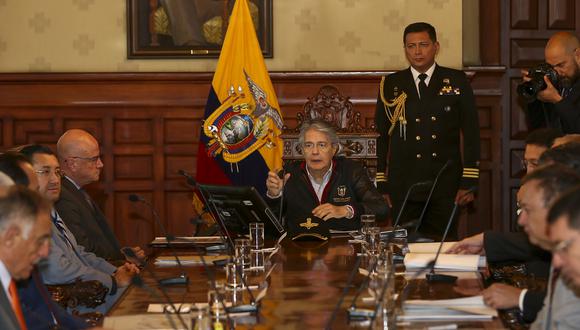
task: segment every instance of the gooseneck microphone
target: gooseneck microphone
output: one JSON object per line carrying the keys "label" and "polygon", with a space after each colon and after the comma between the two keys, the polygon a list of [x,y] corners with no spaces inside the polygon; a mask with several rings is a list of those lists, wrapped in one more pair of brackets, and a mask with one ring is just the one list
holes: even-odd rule
{"label": "gooseneck microphone", "polygon": [[434,182],[432,181],[424,181],[422,182],[418,182],[411,185],[407,191],[406,195],[404,199],[395,221],[393,225],[393,230],[394,228],[395,230],[399,223],[409,197],[411,193],[417,187],[430,185]]}
{"label": "gooseneck microphone", "polygon": [[431,199],[434,191],[437,185],[439,179],[442,174],[453,162],[454,161],[450,159],[445,163],[439,171],[434,180],[423,209],[418,221],[415,227],[414,231],[417,232],[421,225],[425,215],[427,209]]}
{"label": "gooseneck microphone", "polygon": [[327,322],[324,330],[332,330],[332,324],[336,317],[337,313],[341,306],[347,293],[350,290],[352,283],[361,263],[362,255],[358,255],[357,258],[349,276],[345,287],[339,299],[332,312],[331,316]]}
{"label": "gooseneck microphone", "polygon": [[[208,208],[215,218],[215,219],[219,224],[218,228],[220,228],[222,238],[226,237],[230,247],[230,255],[235,254],[233,241],[230,234],[229,236],[226,226],[221,213],[217,208],[214,201],[211,196],[207,197],[203,190],[191,176],[185,170],[179,170],[178,173],[186,178],[189,185],[193,188],[198,188],[204,203]],[[229,309],[230,311],[235,312],[240,311],[253,313],[258,311],[258,306],[254,295],[249,287],[243,274],[239,274],[241,279],[242,285],[246,290],[250,299],[250,305],[246,305],[236,306]],[[239,268],[235,267],[236,273],[240,272]],[[211,207],[209,206],[211,201]],[[213,207],[213,213],[211,211]]]}
{"label": "gooseneck microphone", "polygon": [[281,175],[278,176],[283,180],[283,184],[280,197],[280,206],[278,218],[278,223],[284,225],[282,221],[283,221],[283,217],[284,199],[285,194],[286,182],[284,182],[284,178],[285,178],[287,172],[287,168],[291,162],[292,161],[288,160],[286,161],[285,161],[282,168]]}
{"label": "gooseneck microphone", "polygon": [[199,186],[196,180],[188,173],[184,170],[180,169],[177,173],[186,178],[187,183],[194,191],[198,190],[203,202],[205,206],[214,217],[214,219],[218,225],[217,226],[220,235],[222,239],[225,243],[228,248],[229,254],[234,254],[234,243],[232,237],[228,234],[224,223],[221,222],[220,214],[212,200],[212,204],[215,212],[212,212],[208,199],[205,194]]}
{"label": "gooseneck microphone", "polygon": [[178,277],[163,279],[159,281],[160,285],[184,285],[188,284],[189,280],[181,262],[173,246],[172,241],[176,238],[172,235],[169,235],[158,214],[152,205],[144,197],[134,194],[130,194],[128,199],[132,202],[141,202],[146,205],[147,205],[151,212],[156,223],[161,230],[166,239],[168,248],[174,257],[181,273]]}
{"label": "gooseneck microphone", "polygon": [[[177,309],[174,303],[162,285],[159,288],[163,295],[163,299],[160,299],[159,295],[149,286],[145,283],[140,275],[136,274],[131,278],[131,283],[139,287],[144,289],[150,293],[154,298],[161,301],[164,300],[172,308],[174,312],[177,316],[182,326],[186,329],[188,328],[187,325],[182,317],[179,309]],[[135,253],[132,249],[126,251],[127,256],[143,262]],[[159,283],[160,281],[156,276],[154,272],[147,267],[145,269],[155,281]],[[171,316],[167,312],[167,318],[171,325],[172,329],[178,329],[174,321]]]}
{"label": "gooseneck microphone", "polygon": [[[456,276],[441,274],[435,274],[435,269],[436,263],[440,254],[445,240],[451,225],[459,207],[459,203],[455,202],[449,219],[446,228],[444,232],[436,254],[431,267],[430,272],[426,274],[426,278],[428,282],[438,282],[453,283],[457,280]],[[467,190],[466,194],[473,192],[477,187],[472,187]]]}

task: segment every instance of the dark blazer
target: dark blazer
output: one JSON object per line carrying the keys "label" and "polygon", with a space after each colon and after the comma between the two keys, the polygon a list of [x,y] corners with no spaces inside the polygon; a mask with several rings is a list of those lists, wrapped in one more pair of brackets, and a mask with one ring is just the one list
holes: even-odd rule
{"label": "dark blazer", "polygon": [[[484,246],[486,253],[486,257],[489,262],[522,262],[526,264],[529,273],[537,277],[548,278],[550,272],[551,254],[547,251],[541,249],[531,244],[526,234],[521,232],[506,233],[492,232],[484,232]],[[546,295],[546,291],[538,291],[528,290],[523,301],[523,317],[525,321],[530,322],[534,321],[538,313],[544,305],[544,299]]]}
{"label": "dark blazer", "polygon": [[109,260],[124,260],[125,258],[120,251],[121,247],[118,241],[110,227],[104,215],[95,203],[91,201],[94,207],[89,204],[83,192],[76,187],[66,176],[62,181],[62,191],[59,199],[55,204],[56,209],[67,226],[74,235],[79,245],[84,246],[87,252],[91,252],[100,257]]}
{"label": "dark blazer", "polygon": [[578,79],[567,94],[562,101],[554,104],[541,102],[536,100],[528,104],[526,108],[526,116],[530,132],[535,129],[547,127],[555,129],[564,134],[571,134],[580,133],[580,79]]}
{"label": "dark blazer", "polygon": [[526,234],[522,232],[503,233],[488,231],[484,233],[484,246],[486,253],[486,257],[489,262],[522,262],[526,264],[528,271],[536,277],[547,278],[549,275],[551,260],[551,253],[540,248],[530,243]]}
{"label": "dark blazer", "polygon": [[0,329],[7,330],[21,330],[16,316],[11,305],[10,301],[3,288],[0,288]]}
{"label": "dark blazer", "polygon": [[[434,198],[454,198],[458,188],[471,188],[478,185],[480,148],[478,116],[472,89],[464,73],[460,71],[436,65],[435,69],[429,82],[427,94],[420,99],[410,68],[386,76],[381,83],[382,96],[379,91],[375,116],[377,130],[380,136],[377,142],[378,165],[377,170],[377,187],[383,193],[398,193],[403,195],[412,184],[433,179],[448,160],[452,161],[451,166],[441,176]],[[394,107],[387,109],[384,101],[391,102],[404,93],[407,95],[405,106],[405,117],[396,120],[390,136],[388,132],[392,125],[387,112],[394,112]],[[416,193],[411,196],[411,200],[425,200],[428,188],[421,191],[416,188]],[[463,150],[460,145],[461,133],[464,141]]]}
{"label": "dark blazer", "polygon": [[82,319],[67,313],[63,308],[52,300],[49,292],[43,282],[40,273],[35,269],[30,278],[26,280],[17,282],[18,291],[21,302],[23,312],[28,330],[45,330],[49,329],[55,325],[55,319],[60,328],[58,329],[85,329],[90,326]]}
{"label": "dark blazer", "polygon": [[[306,171],[306,165],[304,161],[296,162],[287,165],[287,172],[291,174],[284,188],[284,213],[288,230],[292,235],[301,232],[303,228],[299,225],[309,218],[320,225],[315,229],[324,231],[331,230],[351,230],[360,228],[360,214],[375,214],[378,220],[386,219],[388,212],[388,207],[383,198],[370,180],[366,170],[360,163],[342,157],[338,157],[333,160],[331,176],[322,194],[322,200],[319,201]],[[354,217],[350,219],[343,218],[324,221],[312,215],[312,210],[323,203],[329,203],[340,206],[349,205],[354,209]],[[269,203],[279,210],[280,198],[275,199],[269,199]]]}

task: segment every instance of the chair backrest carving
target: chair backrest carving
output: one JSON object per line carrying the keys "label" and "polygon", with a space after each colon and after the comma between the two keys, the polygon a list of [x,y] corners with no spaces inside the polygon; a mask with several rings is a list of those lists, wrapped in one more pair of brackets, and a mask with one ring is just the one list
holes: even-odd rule
{"label": "chair backrest carving", "polygon": [[296,115],[297,126],[293,128],[289,128],[285,126],[283,130],[284,148],[283,154],[285,159],[297,159],[302,158],[302,149],[298,141],[298,136],[300,128],[305,120],[316,119],[322,119],[332,124],[337,131],[340,141],[341,148],[340,154],[349,158],[361,160],[368,169],[370,177],[374,179],[376,168],[377,157],[376,152],[376,141],[378,134],[375,130],[375,126],[366,127],[361,124],[362,116],[360,112],[354,110],[353,104],[348,96],[343,96],[336,87],[329,85],[323,85],[314,97],[307,97],[308,101],[304,104],[304,112],[298,112]]}
{"label": "chair backrest carving", "polygon": [[297,127],[293,129],[289,129],[285,126],[285,133],[298,132],[302,124],[305,120],[316,119],[320,118],[332,124],[336,129],[338,133],[363,133],[374,132],[374,125],[368,128],[361,125],[361,119],[362,117],[360,112],[354,110],[353,104],[348,96],[343,96],[337,88],[331,85],[323,85],[314,97],[308,97],[308,101],[304,104],[304,112],[299,112],[296,117],[297,121]]}

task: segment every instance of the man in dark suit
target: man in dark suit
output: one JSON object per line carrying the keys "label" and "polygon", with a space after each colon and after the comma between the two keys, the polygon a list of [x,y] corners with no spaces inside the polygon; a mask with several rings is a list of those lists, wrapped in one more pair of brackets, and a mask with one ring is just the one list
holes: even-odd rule
{"label": "man in dark suit", "polygon": [[[464,72],[440,66],[434,62],[439,48],[434,27],[427,23],[414,23],[406,27],[403,38],[406,57],[410,64],[409,68],[384,77],[381,82],[375,117],[377,130],[380,134],[377,144],[378,161],[377,184],[380,191],[386,195],[387,202],[393,205],[394,215],[398,214],[407,191],[415,183],[434,180],[438,172],[447,164],[440,177],[419,230],[423,234],[435,237],[442,236],[454,204],[464,205],[474,200],[473,191],[478,184],[480,147],[478,117],[472,90]],[[413,190],[401,219],[402,224],[419,218],[428,196],[428,187],[420,186]],[[457,225],[456,220],[450,231],[449,237],[456,237]],[[459,146],[463,135],[463,151]]]}
{"label": "man in dark suit", "polygon": [[[96,204],[86,192],[83,187],[98,180],[103,166],[100,156],[100,149],[97,140],[86,131],[78,129],[71,129],[64,133],[57,142],[57,153],[61,168],[64,175],[62,182],[62,193],[55,207],[67,226],[74,235],[79,245],[84,246],[87,252],[91,252],[102,258],[113,261],[118,261],[126,259],[121,252],[121,247],[105,216]],[[138,247],[133,247],[134,251],[140,259],[144,257],[144,251]]]}
{"label": "man in dark suit", "polygon": [[[518,196],[519,212],[518,224],[522,226],[526,233],[503,233],[487,232],[469,237],[455,244],[447,253],[458,253],[481,254],[486,256],[488,262],[523,262],[527,264],[528,272],[539,278],[548,278],[551,258],[551,243],[546,233],[547,221],[547,213],[552,202],[561,194],[568,189],[580,183],[580,172],[565,163],[555,164],[544,166],[540,163],[539,172],[533,171],[524,177]],[[522,312],[525,321],[530,322],[534,321],[543,304],[546,291],[531,291],[496,283],[487,288],[483,293],[484,299],[489,306],[500,309],[519,308]],[[580,155],[574,156],[577,160]]]}
{"label": "man in dark suit", "polygon": [[[543,90],[538,92],[535,100],[527,105],[526,116],[530,130],[542,127],[548,127],[556,129],[565,134],[580,133],[580,43],[577,36],[570,32],[558,32],[549,39],[545,49],[545,61],[551,65],[558,74],[560,82],[559,90],[554,86],[548,77],[543,76],[547,87]],[[523,72],[523,81],[529,81],[528,72]]]}
{"label": "man in dark suit", "polygon": [[24,311],[22,298],[19,294],[16,281],[28,281],[36,263],[48,255],[50,247],[50,238],[51,230],[48,203],[37,193],[20,184],[9,188],[3,187],[0,193],[0,281],[2,285],[0,293],[0,329],[27,329],[26,315]]}

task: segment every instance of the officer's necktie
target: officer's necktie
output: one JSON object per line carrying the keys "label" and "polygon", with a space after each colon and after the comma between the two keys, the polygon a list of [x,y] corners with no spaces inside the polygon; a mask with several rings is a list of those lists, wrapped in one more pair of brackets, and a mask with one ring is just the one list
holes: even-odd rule
{"label": "officer's necktie", "polygon": [[15,314],[19,323],[21,329],[25,330],[27,329],[26,324],[24,317],[17,290],[15,281],[12,279],[9,285],[9,293],[11,297],[12,306]]}
{"label": "officer's necktie", "polygon": [[425,82],[425,81],[428,76],[427,74],[423,73],[421,73],[418,77],[420,80],[419,85],[418,83],[419,89],[419,94],[420,98],[422,98],[426,97],[427,93],[427,86]]}

